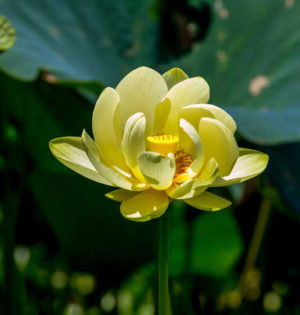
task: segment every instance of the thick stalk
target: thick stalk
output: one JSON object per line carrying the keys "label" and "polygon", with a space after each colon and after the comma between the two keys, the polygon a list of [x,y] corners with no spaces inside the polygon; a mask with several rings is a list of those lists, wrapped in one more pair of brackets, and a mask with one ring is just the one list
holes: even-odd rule
{"label": "thick stalk", "polygon": [[168,284],[169,258],[170,238],[171,222],[171,212],[169,208],[164,215],[160,218],[159,223],[159,238],[158,243],[159,241],[158,256],[158,315],[170,315],[170,306]]}

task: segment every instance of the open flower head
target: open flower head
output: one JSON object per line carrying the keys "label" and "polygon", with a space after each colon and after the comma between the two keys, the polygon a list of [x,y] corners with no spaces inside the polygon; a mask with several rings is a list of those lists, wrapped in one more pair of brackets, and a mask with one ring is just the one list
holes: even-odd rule
{"label": "open flower head", "polygon": [[234,135],[236,128],[235,122],[229,114],[219,107],[209,104],[209,87],[206,81],[200,77],[189,78],[181,69],[174,68],[162,75],[148,67],[141,67],[127,74],[115,89],[109,87],[103,90],[95,106],[92,119],[93,140],[84,130],[81,137],[62,137],[50,141],[50,148],[55,157],[62,163],[76,172],[96,182],[119,188],[107,194],[108,198],[121,202],[121,213],[125,218],[135,221],[145,221],[162,216],[173,199],[180,199],[195,208],[207,211],[214,211],[228,207],[231,202],[208,191],[209,187],[218,187],[239,183],[258,175],[265,169],[268,162],[268,155],[254,150],[238,148]]}

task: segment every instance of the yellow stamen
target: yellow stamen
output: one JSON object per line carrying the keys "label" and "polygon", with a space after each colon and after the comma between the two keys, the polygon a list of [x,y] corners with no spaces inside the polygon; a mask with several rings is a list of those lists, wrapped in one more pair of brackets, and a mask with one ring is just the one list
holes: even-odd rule
{"label": "yellow stamen", "polygon": [[188,173],[188,169],[192,162],[192,158],[191,155],[183,150],[180,150],[175,153],[176,169],[176,170],[173,181],[176,183],[180,183],[184,182],[190,178],[190,176]]}
{"label": "yellow stamen", "polygon": [[166,156],[170,153],[174,153],[176,152],[179,139],[177,136],[161,134],[157,134],[152,136],[147,137],[147,138],[149,145],[149,149],[150,151],[159,153]]}

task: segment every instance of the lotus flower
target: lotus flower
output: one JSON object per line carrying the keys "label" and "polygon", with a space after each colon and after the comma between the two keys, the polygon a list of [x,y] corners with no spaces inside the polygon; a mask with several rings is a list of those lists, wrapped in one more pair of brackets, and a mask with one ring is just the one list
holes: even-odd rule
{"label": "lotus flower", "polygon": [[201,77],[190,78],[180,69],[174,68],[162,75],[148,67],[141,67],[131,72],[122,79],[115,89],[108,87],[103,90],[95,106],[92,119],[93,140],[84,130],[81,137],[62,137],[50,141],[50,148],[55,157],[66,166],[78,173],[96,182],[119,188],[105,195],[109,198],[121,203],[121,214],[127,219],[135,221],[145,221],[162,216],[173,199],[180,199],[189,205],[200,210],[213,211],[228,207],[231,202],[208,191],[210,187],[225,186],[242,182],[260,174],[267,167],[268,155],[251,149],[239,149],[234,136],[236,125],[232,117],[220,107],[208,104],[210,91],[207,82]]}

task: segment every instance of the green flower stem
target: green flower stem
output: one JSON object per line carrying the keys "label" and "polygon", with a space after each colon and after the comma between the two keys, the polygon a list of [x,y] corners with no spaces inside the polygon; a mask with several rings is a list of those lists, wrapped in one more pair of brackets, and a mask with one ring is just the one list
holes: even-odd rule
{"label": "green flower stem", "polygon": [[158,260],[158,315],[170,315],[170,306],[168,286],[168,280],[169,258],[170,241],[171,221],[171,209],[168,209],[164,215],[160,218],[159,223],[159,237]]}

